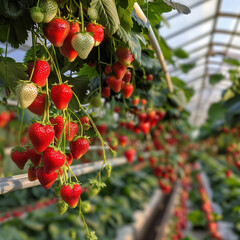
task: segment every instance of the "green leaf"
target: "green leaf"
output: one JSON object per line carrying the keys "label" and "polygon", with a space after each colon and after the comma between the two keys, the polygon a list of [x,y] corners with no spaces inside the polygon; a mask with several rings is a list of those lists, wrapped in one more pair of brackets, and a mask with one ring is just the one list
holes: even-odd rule
{"label": "green leaf", "polygon": [[228,64],[239,67],[240,66],[240,62],[236,59],[228,58],[229,59],[224,59],[223,61]]}
{"label": "green leaf", "polygon": [[170,98],[174,104],[178,107],[185,107],[185,106],[187,102],[187,101],[184,91],[180,89],[179,89],[177,90],[176,90],[174,94],[170,95]]}
{"label": "green leaf", "polygon": [[144,12],[147,17],[148,15],[148,18],[152,26],[154,26],[160,23],[161,19],[162,19],[161,14],[165,12],[168,12],[172,10],[172,7],[169,6],[161,0],[159,0],[152,2],[148,2],[148,4],[145,4],[142,9]]}
{"label": "green leaf", "polygon": [[131,14],[131,16],[138,24],[140,26],[143,28],[147,29],[148,31],[149,27],[149,21],[145,22],[137,16],[136,11],[133,7],[133,10]]}
{"label": "green leaf", "polygon": [[179,12],[177,13],[189,14],[191,11],[188,7],[182,4],[175,2],[174,2],[170,0],[163,0],[166,4],[170,6],[174,9],[175,9]]}
{"label": "green leaf", "polygon": [[212,104],[210,108],[209,109],[208,114],[208,118],[210,122],[214,122],[218,120],[223,119],[225,115],[226,109],[223,107],[221,102],[217,103]]}
{"label": "green leaf", "polygon": [[210,75],[209,81],[211,85],[213,85],[219,82],[223,79],[224,79],[224,76],[221,74],[214,74]]}
{"label": "green leaf", "polygon": [[[15,88],[19,80],[27,80],[28,78],[28,76],[26,72],[25,72],[27,68],[26,67],[24,64],[15,62],[8,62],[1,61],[0,64],[0,77],[10,89],[14,92],[15,92]],[[9,79],[6,79],[6,70],[7,68],[8,78]]]}
{"label": "green leaf", "polygon": [[[38,42],[35,49],[36,51],[36,56],[40,58],[44,55],[42,54],[46,52],[43,46],[39,43]],[[31,47],[26,53],[24,58],[24,62],[26,63],[32,60],[33,60],[33,47]]]}
{"label": "green leaf", "polygon": [[184,88],[186,85],[186,83],[178,78],[176,77],[171,77],[172,83],[176,86],[180,88]]}
{"label": "green leaf", "polygon": [[99,75],[96,69],[96,66],[92,67],[91,67],[86,63],[85,62],[82,68],[80,68],[80,71],[78,73],[79,76],[87,76],[89,80],[91,80],[95,78]]}
{"label": "green leaf", "polygon": [[206,218],[204,214],[205,213],[199,210],[194,210],[196,211],[193,211],[187,214],[187,219],[195,226],[201,227],[205,227],[207,223]]}
{"label": "green leaf", "polygon": [[119,27],[120,26],[120,22],[118,14],[115,3],[113,0],[92,0],[90,4],[90,8],[88,9],[88,13],[91,19],[97,21],[104,26],[107,33],[111,35],[115,33]]}
{"label": "green leaf", "polygon": [[230,88],[226,90],[223,96],[223,101],[226,101],[234,97],[235,95],[234,90],[233,92],[231,88]]}
{"label": "green leaf", "polygon": [[195,67],[195,63],[193,62],[191,63],[189,63],[180,65],[180,67],[183,73],[187,73],[192,69]]}
{"label": "green leaf", "polygon": [[180,49],[173,50],[175,51],[173,52],[175,56],[181,59],[185,59],[189,57],[187,56],[189,56],[187,52],[186,52],[182,49],[178,48]]}
{"label": "green leaf", "polygon": [[115,34],[126,44],[128,44],[129,40],[129,38],[127,33],[123,27],[121,25],[118,30],[117,30]]}
{"label": "green leaf", "polygon": [[137,33],[136,33],[132,31],[130,32],[129,33],[129,47],[133,55],[134,59],[137,63],[141,64],[141,46],[137,36]]}

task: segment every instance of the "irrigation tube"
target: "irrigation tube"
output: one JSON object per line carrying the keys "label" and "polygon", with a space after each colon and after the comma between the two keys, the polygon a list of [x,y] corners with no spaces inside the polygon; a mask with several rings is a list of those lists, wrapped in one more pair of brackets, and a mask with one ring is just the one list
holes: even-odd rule
{"label": "irrigation tube", "polygon": [[[3,194],[14,191],[32,187],[40,185],[40,182],[37,180],[31,183],[28,179],[28,175],[26,174],[20,174],[22,175],[17,175],[9,177],[0,178],[0,195]],[[97,161],[99,162],[94,162],[90,163],[75,165],[71,167],[72,170],[76,176],[87,174],[101,169],[103,162],[104,161]],[[108,160],[109,163],[112,167],[125,164],[127,163],[127,161],[125,157],[118,157],[120,158],[116,158]]]}
{"label": "irrigation tube", "polygon": [[[151,43],[154,50],[155,51],[161,66],[168,85],[169,90],[172,94],[173,90],[173,86],[171,80],[171,78],[168,72],[165,60],[158,42],[151,26],[150,24],[149,26],[149,33],[148,37],[150,42]],[[142,10],[138,4],[139,3],[135,3],[134,6],[134,8],[138,17],[147,24],[148,20]]]}

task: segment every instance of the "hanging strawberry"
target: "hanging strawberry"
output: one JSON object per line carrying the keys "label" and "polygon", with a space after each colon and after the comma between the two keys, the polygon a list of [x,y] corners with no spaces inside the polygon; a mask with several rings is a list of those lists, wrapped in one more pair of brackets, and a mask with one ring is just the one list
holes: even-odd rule
{"label": "hanging strawberry", "polygon": [[20,105],[20,107],[24,109],[30,106],[33,102],[37,96],[38,92],[37,87],[32,83],[24,82],[20,82],[16,87],[16,95],[18,99],[18,101]]}
{"label": "hanging strawberry", "polygon": [[43,29],[45,36],[55,47],[62,47],[65,40],[70,30],[70,25],[66,20],[59,18],[55,18],[50,22],[46,24],[44,24]]}
{"label": "hanging strawberry", "polygon": [[130,98],[131,94],[132,95],[134,88],[132,84],[128,84],[124,86],[123,89],[123,94],[126,99]]}
{"label": "hanging strawberry", "polygon": [[28,153],[26,149],[26,148],[21,147],[17,147],[17,148],[12,149],[11,153],[11,157],[12,161],[16,164],[19,169],[23,170],[24,167],[29,158]]}
{"label": "hanging strawberry", "polygon": [[60,46],[60,51],[63,56],[67,58],[69,62],[73,62],[77,56],[78,55],[74,48],[72,46],[72,42],[71,44],[72,39],[75,34],[76,33],[80,31],[80,27],[78,23],[76,22],[71,22],[70,25],[70,30],[62,46],[61,48]]}
{"label": "hanging strawberry", "polygon": [[95,42],[93,37],[92,37],[90,33],[86,32],[82,32],[84,33],[79,33],[74,35],[72,39],[72,45],[75,50],[78,54],[78,56],[82,59],[86,59],[91,51],[93,47]]}
{"label": "hanging strawberry", "polygon": [[58,5],[56,1],[54,0],[41,0],[39,6],[43,11],[44,13],[44,17],[43,22],[46,23],[50,22],[56,15],[57,13]]}
{"label": "hanging strawberry", "polygon": [[94,46],[99,46],[104,38],[104,30],[102,26],[103,25],[93,23],[89,23],[86,27],[86,31],[91,33],[93,34],[94,42],[95,40]]}
{"label": "hanging strawberry", "polygon": [[39,93],[33,102],[28,108],[31,112],[37,115],[42,116],[43,116],[45,107],[45,103],[46,95],[45,93]]}
{"label": "hanging strawberry", "polygon": [[60,194],[61,198],[72,208],[75,208],[77,206],[81,193],[82,189],[80,185],[78,184],[69,184],[61,187]]}
{"label": "hanging strawberry", "polygon": [[38,167],[37,173],[37,177],[42,186],[46,189],[50,188],[56,180],[58,176],[59,175],[55,172],[54,172],[50,174],[45,173],[44,169],[42,168],[44,167],[40,167],[39,169]]}
{"label": "hanging strawberry", "polygon": [[70,142],[70,149],[74,159],[78,159],[80,158],[88,151],[89,147],[89,143],[88,139],[79,137],[77,137],[77,138]]}

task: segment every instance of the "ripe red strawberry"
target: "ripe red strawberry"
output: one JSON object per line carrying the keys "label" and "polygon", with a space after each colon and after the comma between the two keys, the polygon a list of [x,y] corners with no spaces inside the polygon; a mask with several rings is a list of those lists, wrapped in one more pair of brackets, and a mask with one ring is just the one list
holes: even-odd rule
{"label": "ripe red strawberry", "polygon": [[147,120],[151,122],[151,121],[155,119],[156,113],[156,111],[154,110],[150,110],[147,115]]}
{"label": "ripe red strawberry", "polygon": [[4,111],[0,113],[0,127],[2,128],[6,126],[11,119],[11,116],[9,111]]}
{"label": "ripe red strawberry", "polygon": [[70,25],[70,30],[62,46],[59,50],[60,50],[61,54],[68,59],[69,62],[73,62],[77,56],[77,53],[74,48],[73,48],[71,43],[72,39],[75,34],[75,33],[80,32],[80,27],[78,23],[76,22],[71,22]]}
{"label": "ripe red strawberry", "polygon": [[92,35],[94,39],[95,43],[94,42],[94,46],[99,46],[102,41],[104,38],[104,30],[102,26],[102,25],[91,23],[89,23],[86,27],[86,31],[91,33],[94,35]]}
{"label": "ripe red strawberry", "polygon": [[133,130],[135,134],[136,132],[136,134],[140,133],[141,129],[137,126],[135,126]]}
{"label": "ripe red strawberry", "polygon": [[153,156],[150,156],[148,160],[149,160],[151,167],[154,167],[155,166],[157,162],[157,158]]}
{"label": "ripe red strawberry", "polygon": [[106,77],[106,82],[110,87],[113,91],[117,93],[121,91],[122,81],[123,80],[119,79],[112,75],[110,75],[107,79]]}
{"label": "ripe red strawberry", "polygon": [[104,69],[105,74],[108,75],[111,73],[112,73],[112,69],[110,65],[106,65]]}
{"label": "ripe red strawberry", "polygon": [[[31,112],[37,115],[42,116],[43,116],[45,107],[45,103],[46,95],[45,93],[39,93],[33,102],[28,108]],[[50,106],[50,103],[49,104]]]}
{"label": "ripe red strawberry", "polygon": [[84,130],[88,130],[91,126],[90,119],[89,120],[88,116],[84,116],[80,118],[80,121],[84,129]]}
{"label": "ripe red strawberry", "polygon": [[119,62],[117,62],[112,65],[112,69],[117,78],[122,79],[124,76],[126,72],[127,67]]}
{"label": "ripe red strawberry", "polygon": [[115,114],[116,113],[120,113],[121,111],[121,107],[120,106],[116,106],[114,109]]}
{"label": "ripe red strawberry", "polygon": [[74,159],[78,159],[82,157],[88,150],[89,148],[89,144],[90,146],[88,139],[84,138],[81,138],[80,137],[76,138],[73,142],[72,140],[69,145],[70,145],[70,149]]}
{"label": "ripe red strawberry", "polygon": [[129,83],[131,80],[131,72],[130,71],[126,71],[125,76],[124,74],[123,80],[125,83]]}
{"label": "ripe red strawberry", "polygon": [[72,140],[77,133],[78,131],[78,125],[76,123],[72,122],[70,122],[70,128],[68,123],[69,122],[67,122],[65,130],[66,138],[66,140],[70,142],[71,140],[72,142]]}
{"label": "ripe red strawberry", "polygon": [[54,138],[54,130],[52,126],[48,125],[43,125],[39,123],[33,123],[29,128],[29,137],[35,150],[38,152],[42,152],[47,148]]}
{"label": "ripe red strawberry", "polygon": [[106,131],[107,126],[104,124],[100,124],[102,125],[98,125],[97,128],[100,134],[103,135]]}
{"label": "ripe red strawberry", "polygon": [[62,116],[58,116],[54,118],[52,118],[54,117],[50,118],[50,121],[54,128],[55,133],[55,137],[59,140],[60,137],[64,126],[63,118]]}
{"label": "ripe red strawberry", "polygon": [[34,166],[29,166],[28,173],[28,180],[31,181],[36,181],[38,179],[37,176],[37,168]]}
{"label": "ripe red strawberry", "polygon": [[28,153],[26,149],[22,147],[16,147],[18,148],[13,148],[11,151],[11,157],[12,161],[16,164],[19,169],[23,170],[24,167],[29,158]]}
{"label": "ripe red strawberry", "polygon": [[61,47],[70,30],[70,25],[66,20],[59,18],[54,18],[53,20],[46,24],[44,24],[43,29],[45,36],[55,47]]}
{"label": "ripe red strawberry", "polygon": [[41,167],[37,169],[37,177],[42,186],[46,189],[50,188],[56,180],[58,176],[59,175],[55,172],[54,172],[50,174],[45,173],[44,169],[42,168],[44,167]]}
{"label": "ripe red strawberry", "polygon": [[118,61],[122,64],[126,66],[129,66],[133,60],[133,57],[129,49],[124,47],[121,47],[117,49],[116,54],[118,58]]}
{"label": "ripe red strawberry", "polygon": [[143,155],[139,155],[137,159],[138,159],[138,162],[143,162],[144,160],[144,159]]}
{"label": "ripe red strawberry", "polygon": [[157,112],[157,113],[159,117],[159,120],[161,120],[165,117],[165,113],[166,114],[164,109],[161,110]]}
{"label": "ripe red strawberry", "polygon": [[124,154],[127,159],[128,164],[129,163],[132,163],[134,157],[136,152],[135,149],[129,149],[125,151]]}
{"label": "ripe red strawberry", "polygon": [[153,75],[151,74],[147,74],[146,76],[146,80],[150,82],[154,81],[153,80]]}
{"label": "ripe red strawberry", "polygon": [[124,86],[123,90],[123,94],[126,99],[130,98],[131,94],[132,95],[134,88],[132,84],[128,84]]}
{"label": "ripe red strawberry", "polygon": [[[46,81],[49,75],[51,70],[50,66],[47,61],[41,60],[37,60],[35,64],[35,66],[31,81],[41,87],[45,86]],[[30,78],[34,65],[34,61],[30,61],[28,64],[28,68],[26,72],[29,76]]]}
{"label": "ripe red strawberry", "polygon": [[71,152],[67,152],[69,153],[66,153],[66,159],[69,167],[70,166],[71,166],[73,160],[73,156],[72,156]]}
{"label": "ripe red strawberry", "polygon": [[28,150],[28,154],[29,158],[34,166],[37,167],[40,165],[42,157],[42,155],[37,153],[36,152],[34,149],[35,148],[31,148],[29,149]]}
{"label": "ripe red strawberry", "polygon": [[51,174],[53,173],[61,167],[62,167],[65,162],[65,155],[58,150],[54,148],[50,147],[49,147],[44,151],[43,156],[43,160],[44,172],[47,174]]}
{"label": "ripe red strawberry", "polygon": [[138,115],[139,122],[144,122],[147,118],[147,114],[144,112],[140,113]]}
{"label": "ripe red strawberry", "polygon": [[106,98],[109,98],[111,94],[111,88],[108,86],[104,87],[102,87],[101,92],[102,96]]}
{"label": "ripe red strawberry", "polygon": [[134,127],[134,123],[135,122],[131,121],[129,122],[128,122],[126,126],[128,128],[126,129],[132,130]]}
{"label": "ripe red strawberry", "polygon": [[147,104],[147,100],[144,98],[140,100],[140,101],[142,105],[146,105]]}
{"label": "ripe red strawberry", "polygon": [[120,135],[118,139],[119,139],[120,144],[122,147],[126,146],[128,139],[128,137],[124,135]]}
{"label": "ripe red strawberry", "polygon": [[225,173],[227,178],[230,178],[232,173],[231,170],[227,170]]}
{"label": "ripe red strawberry", "polygon": [[70,185],[65,185],[61,187],[60,191],[60,195],[63,200],[72,208],[75,208],[77,206],[81,193],[82,189],[80,185],[78,184],[71,184],[73,185],[68,184]]}
{"label": "ripe red strawberry", "polygon": [[72,97],[72,90],[68,85],[64,84],[59,84],[61,85],[54,85],[51,90],[51,98],[55,105],[59,110],[62,110],[66,108],[68,104]]}
{"label": "ripe red strawberry", "polygon": [[125,81],[122,81],[121,90],[123,90],[126,84]]}
{"label": "ripe red strawberry", "polygon": [[143,133],[146,134],[150,131],[150,123],[148,122],[141,122],[139,125],[140,128]]}

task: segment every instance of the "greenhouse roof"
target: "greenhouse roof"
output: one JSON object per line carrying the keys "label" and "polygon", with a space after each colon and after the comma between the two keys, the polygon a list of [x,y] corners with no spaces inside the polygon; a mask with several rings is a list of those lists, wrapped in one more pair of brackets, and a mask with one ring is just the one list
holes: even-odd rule
{"label": "greenhouse roof", "polygon": [[[239,22],[240,18],[239,12],[240,8],[240,1],[236,0],[183,0],[178,2],[186,5],[191,9],[191,13],[187,15],[178,14],[175,10],[163,15],[169,23],[170,27],[164,25],[160,30],[160,36],[161,34],[172,49],[181,48],[189,54],[189,58],[185,60],[183,59],[177,60],[182,64],[195,62],[195,67],[186,74],[182,73],[182,71],[172,66],[168,66],[171,76],[175,76],[185,81],[190,86],[194,88],[195,94],[186,108],[191,112],[190,122],[199,126],[204,122],[207,116],[209,106],[214,102],[219,101],[223,90],[229,87],[232,83],[228,79],[228,70],[232,67],[222,61],[225,58],[240,58],[240,26]],[[214,86],[209,83],[209,76],[216,73],[221,73],[227,77]]]}

